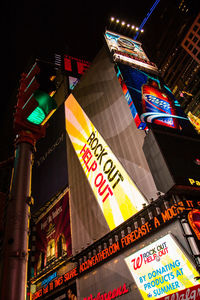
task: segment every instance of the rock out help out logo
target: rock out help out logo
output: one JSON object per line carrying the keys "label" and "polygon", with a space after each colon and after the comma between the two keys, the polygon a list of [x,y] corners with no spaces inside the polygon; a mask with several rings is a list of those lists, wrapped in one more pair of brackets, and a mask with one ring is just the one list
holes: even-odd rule
{"label": "rock out help out logo", "polygon": [[139,269],[142,265],[142,264],[146,264],[150,263],[154,261],[160,261],[160,257],[167,254],[168,252],[168,248],[166,244],[166,242],[165,242],[161,244],[156,246],[149,250],[141,254],[135,258],[134,257],[131,261],[133,264],[133,269],[135,270]]}
{"label": "rock out help out logo", "polygon": [[175,238],[170,233],[155,242],[132,254],[125,259],[125,261],[139,289],[141,294],[144,299],[155,299],[175,293],[186,288],[193,287],[199,283],[193,278],[199,275],[195,268],[189,260],[181,246],[177,242]]}

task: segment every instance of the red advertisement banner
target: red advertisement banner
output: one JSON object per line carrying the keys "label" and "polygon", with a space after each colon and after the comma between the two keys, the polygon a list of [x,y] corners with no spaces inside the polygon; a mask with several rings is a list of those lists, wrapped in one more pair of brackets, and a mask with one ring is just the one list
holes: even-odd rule
{"label": "red advertisement banner", "polygon": [[159,298],[159,300],[200,300],[200,283],[199,285],[189,288],[187,288],[183,290],[170,295],[164,296],[166,297]]}
{"label": "red advertisement banner", "polygon": [[51,262],[57,258],[64,255],[71,256],[71,240],[70,223],[69,200],[69,191],[67,191],[65,195],[55,200],[55,201],[52,205],[36,222],[36,239],[35,270],[35,274],[42,269]]}

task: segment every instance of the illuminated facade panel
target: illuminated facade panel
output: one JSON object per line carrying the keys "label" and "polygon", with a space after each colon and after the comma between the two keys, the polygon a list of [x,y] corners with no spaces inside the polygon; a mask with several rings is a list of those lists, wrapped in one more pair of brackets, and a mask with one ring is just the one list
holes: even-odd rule
{"label": "illuminated facade panel", "polygon": [[74,97],[71,94],[65,102],[66,122],[66,129],[87,178],[108,224],[110,229],[113,229],[133,215],[142,208],[144,203],[147,203],[144,197],[136,186],[104,140],[87,116],[82,109]]}
{"label": "illuminated facade panel", "polygon": [[131,255],[125,259],[128,267],[142,295],[143,299],[160,299],[160,297],[166,296],[194,286],[199,284],[195,277],[199,276],[197,271],[193,265],[188,259],[185,253],[181,248],[174,237],[169,233],[155,242]]}

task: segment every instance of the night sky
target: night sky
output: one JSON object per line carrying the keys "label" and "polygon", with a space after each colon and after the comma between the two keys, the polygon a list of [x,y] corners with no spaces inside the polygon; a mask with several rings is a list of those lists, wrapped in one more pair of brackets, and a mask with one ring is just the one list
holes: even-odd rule
{"label": "night sky", "polygon": [[[65,54],[91,61],[96,55],[103,45],[103,35],[105,27],[109,25],[110,16],[113,16],[130,23],[139,26],[156,0],[130,1],[123,0],[113,1],[78,1],[70,0],[63,1],[59,0],[55,1],[38,0],[22,1],[3,1],[1,9],[1,54],[2,52],[1,68],[3,76],[2,91],[5,96],[1,97],[1,110],[0,119],[3,124],[3,146],[8,149],[7,141],[12,125],[12,117],[16,100],[16,91],[19,83],[20,75],[25,69],[29,63],[37,57],[44,57],[54,53]],[[143,29],[148,33],[148,22]],[[176,0],[160,0],[159,6],[161,2],[175,1]],[[5,154],[10,151],[6,150]]]}

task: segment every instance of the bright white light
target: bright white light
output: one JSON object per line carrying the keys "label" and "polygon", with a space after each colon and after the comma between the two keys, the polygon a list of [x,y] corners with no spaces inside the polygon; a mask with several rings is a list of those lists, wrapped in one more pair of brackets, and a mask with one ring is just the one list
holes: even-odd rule
{"label": "bright white light", "polygon": [[111,17],[111,21],[114,21],[116,19],[113,17]]}
{"label": "bright white light", "polygon": [[136,27],[133,25],[132,24],[131,29],[134,29]]}
{"label": "bright white light", "polygon": [[127,27],[130,27],[130,24],[127,24]]}
{"label": "bright white light", "polygon": [[119,23],[119,19],[118,20],[117,18],[116,23]]}
{"label": "bright white light", "polygon": [[144,32],[144,29],[141,29],[141,32]]}
{"label": "bright white light", "polygon": [[121,24],[123,27],[125,24],[125,22],[123,20]]}
{"label": "bright white light", "polygon": [[140,28],[136,27],[136,31],[140,30],[138,29]]}

